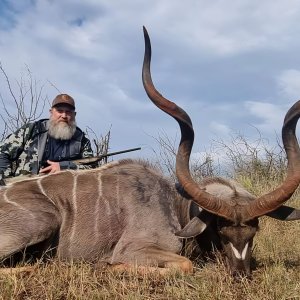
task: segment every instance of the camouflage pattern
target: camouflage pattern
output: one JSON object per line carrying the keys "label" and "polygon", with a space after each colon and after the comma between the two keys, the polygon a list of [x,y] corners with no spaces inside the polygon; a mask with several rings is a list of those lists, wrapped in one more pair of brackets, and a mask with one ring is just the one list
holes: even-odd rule
{"label": "camouflage pattern", "polygon": [[[41,166],[41,161],[46,142],[48,124],[48,120],[44,119],[33,123],[26,124],[14,133],[8,136],[0,146],[0,170],[4,171],[4,177],[32,174],[37,174]],[[86,138],[84,133],[78,128],[69,143],[70,149],[70,157],[74,158],[84,158],[93,156],[93,153],[89,139]],[[72,169],[81,168],[89,168],[89,166],[77,166],[71,162],[65,161],[60,163],[62,169],[70,168]]]}

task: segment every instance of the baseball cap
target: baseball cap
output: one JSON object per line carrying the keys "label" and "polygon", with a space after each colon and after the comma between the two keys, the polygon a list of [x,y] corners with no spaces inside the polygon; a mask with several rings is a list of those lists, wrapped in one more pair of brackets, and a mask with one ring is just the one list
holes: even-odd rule
{"label": "baseball cap", "polygon": [[70,96],[66,94],[60,94],[56,96],[52,103],[52,107],[53,107],[60,104],[65,104],[69,105],[75,109],[75,103],[74,99]]}

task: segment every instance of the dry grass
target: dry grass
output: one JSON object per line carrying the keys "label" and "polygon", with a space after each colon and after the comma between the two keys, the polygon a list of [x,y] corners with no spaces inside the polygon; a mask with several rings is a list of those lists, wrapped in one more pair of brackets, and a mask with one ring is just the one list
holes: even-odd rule
{"label": "dry grass", "polygon": [[[300,299],[300,291],[299,255],[300,245],[299,241],[292,241],[296,230],[291,226],[286,228],[275,225],[277,230],[284,232],[285,236],[289,236],[291,229],[293,235],[284,242],[285,239],[276,234],[269,235],[268,221],[266,221],[267,231],[262,230],[257,239],[258,243],[254,254],[258,262],[258,267],[254,272],[252,281],[244,279],[238,282],[233,281],[224,268],[221,262],[209,262],[202,268],[195,266],[195,271],[193,275],[183,275],[174,272],[164,277],[158,274],[151,274],[142,276],[132,273],[126,273],[120,274],[102,270],[94,270],[90,264],[68,264],[54,262],[46,266],[41,265],[37,267],[35,272],[15,275],[1,275],[0,280],[1,299],[220,299],[224,300],[243,299]],[[294,223],[294,227],[299,224]]]}

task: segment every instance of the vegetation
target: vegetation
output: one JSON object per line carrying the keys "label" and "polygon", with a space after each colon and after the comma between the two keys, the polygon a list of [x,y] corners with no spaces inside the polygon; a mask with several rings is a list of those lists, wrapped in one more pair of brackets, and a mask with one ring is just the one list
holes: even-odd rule
{"label": "vegetation", "polygon": [[[1,299],[110,299],[221,299],[230,300],[239,299],[267,299],[299,299],[300,292],[299,257],[299,243],[295,246],[293,241],[288,239],[283,244],[273,238],[276,234],[269,238],[262,233],[257,239],[259,250],[255,250],[255,256],[260,261],[251,281],[244,279],[238,282],[234,281],[226,272],[223,265],[219,262],[210,262],[202,266],[196,265],[194,275],[183,275],[174,272],[167,276],[163,277],[157,274],[139,275],[132,273],[113,273],[108,271],[94,270],[92,266],[87,264],[68,265],[56,262],[43,266],[37,267],[36,271],[31,273],[21,273],[17,275],[1,275],[0,279]],[[286,228],[277,227],[275,223],[275,230],[287,233],[296,233]],[[269,245],[278,242],[278,247]],[[265,245],[267,249],[262,249]],[[285,245],[290,242],[289,246]]]}

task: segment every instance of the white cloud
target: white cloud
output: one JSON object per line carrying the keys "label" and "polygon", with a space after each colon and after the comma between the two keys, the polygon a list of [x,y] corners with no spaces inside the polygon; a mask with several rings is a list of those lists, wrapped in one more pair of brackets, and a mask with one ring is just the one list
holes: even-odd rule
{"label": "white cloud", "polygon": [[231,131],[231,130],[227,125],[219,123],[220,122],[213,121],[212,123],[211,121],[209,128],[210,126],[210,130],[215,134],[218,135],[228,135]]}
{"label": "white cloud", "polygon": [[245,104],[246,109],[248,110],[250,114],[251,114],[260,120],[259,122],[255,123],[254,122],[254,126],[258,128],[260,130],[265,133],[273,133],[279,129],[280,129],[283,122],[283,121],[285,110],[282,106],[277,105],[269,103],[261,102],[247,101]]}
{"label": "white cloud", "polygon": [[299,99],[300,99],[300,70],[292,69],[288,69],[290,70],[284,70],[278,77],[278,82],[280,89],[281,89],[284,96],[293,101]]}
{"label": "white cloud", "polygon": [[[267,0],[262,2],[257,0],[251,1],[220,1],[207,3],[206,1],[188,1],[188,5],[178,0],[172,2],[172,10],[168,9],[161,10],[165,20],[166,20],[164,28],[169,34],[180,37],[179,41],[185,45],[188,44],[189,48],[193,48],[197,51],[201,50],[207,53],[218,55],[230,55],[252,51],[273,48],[277,49],[287,47],[293,42],[292,36],[296,31],[300,9],[300,3],[293,0],[284,2]],[[169,6],[169,3],[165,1],[165,6]]]}

